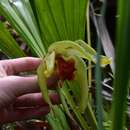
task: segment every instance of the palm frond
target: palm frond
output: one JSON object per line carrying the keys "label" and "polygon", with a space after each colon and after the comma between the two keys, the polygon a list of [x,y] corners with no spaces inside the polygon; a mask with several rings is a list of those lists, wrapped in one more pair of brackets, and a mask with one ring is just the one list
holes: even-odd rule
{"label": "palm frond", "polygon": [[76,1],[70,0],[64,0],[66,1],[58,0],[33,0],[33,4],[35,7],[42,35],[42,36],[44,43],[47,47],[52,43],[56,41],[67,40],[76,40],[80,39],[84,40],[85,30],[85,16],[86,10],[87,0],[74,0]]}
{"label": "palm frond", "polygon": [[34,21],[35,17],[31,16],[33,15],[33,13],[30,6],[28,1],[26,0],[23,1],[19,0],[15,1],[11,1],[11,2],[7,0],[1,0],[0,3],[0,10],[1,12],[7,19],[20,35],[26,42],[31,49],[34,54],[40,57],[43,57],[45,53],[45,49],[41,41],[38,31],[35,20]]}
{"label": "palm frond", "polygon": [[6,30],[2,22],[0,22],[0,47],[1,51],[3,51],[8,57],[12,58],[21,57],[25,56],[24,52],[22,51],[16,42],[13,38],[8,31],[9,30]]}

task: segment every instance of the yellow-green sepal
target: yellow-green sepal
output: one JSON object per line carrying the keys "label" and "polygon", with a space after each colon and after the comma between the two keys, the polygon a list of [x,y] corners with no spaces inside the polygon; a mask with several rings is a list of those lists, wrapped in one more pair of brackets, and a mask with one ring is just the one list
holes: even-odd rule
{"label": "yellow-green sepal", "polygon": [[49,105],[51,108],[52,104],[49,97],[47,86],[46,78],[45,74],[46,64],[42,63],[38,68],[37,71],[38,79],[38,83],[42,93],[42,95],[44,99]]}
{"label": "yellow-green sepal", "polygon": [[83,59],[79,57],[74,55],[73,57],[72,55],[70,56],[75,62],[75,66],[74,79],[69,81],[67,81],[74,95],[77,105],[78,105],[81,112],[84,113],[85,110],[87,106],[88,102],[88,96],[89,90],[87,76],[87,68],[85,63]]}
{"label": "yellow-green sepal", "polygon": [[[84,48],[86,52],[86,55],[91,55],[89,57],[93,58],[90,60],[96,64],[97,62],[97,52],[89,45],[83,41],[82,40],[78,40],[77,42],[76,40],[76,43]],[[105,67],[106,65],[111,64],[112,60],[112,58],[110,57],[100,55],[100,65],[101,67]],[[86,59],[88,60],[87,57]]]}
{"label": "yellow-green sepal", "polygon": [[48,54],[47,55],[44,60],[46,65],[46,69],[44,73],[46,76],[47,77],[52,76],[50,75],[54,72],[55,62],[55,52],[54,51]]}

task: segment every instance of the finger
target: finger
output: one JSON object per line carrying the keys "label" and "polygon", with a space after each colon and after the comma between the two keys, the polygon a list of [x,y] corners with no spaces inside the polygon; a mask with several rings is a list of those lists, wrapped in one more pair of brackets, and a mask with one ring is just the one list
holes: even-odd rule
{"label": "finger", "polygon": [[[1,83],[3,87],[4,86],[5,87],[2,89],[7,89],[8,91],[9,93],[9,91],[16,95],[17,97],[23,95],[23,94],[32,93],[39,92],[40,90],[37,79],[37,76],[24,77],[16,76],[8,76],[6,77],[1,79]],[[51,87],[50,85],[49,87],[51,90],[53,86]]]}
{"label": "finger", "polygon": [[0,65],[0,78],[7,76],[7,75],[1,64]]}
{"label": "finger", "polygon": [[2,91],[0,97],[1,101],[0,99],[0,108],[2,108],[8,105],[8,104],[12,104],[17,97],[27,94],[31,93],[35,93],[40,92],[40,90],[37,82],[37,78],[36,76],[34,77],[27,77],[11,76],[7,76],[7,77],[0,79],[0,83],[2,84],[0,87],[0,88]]}
{"label": "finger", "polygon": [[[25,94],[31,93],[35,93],[40,91],[39,84],[38,86],[37,76],[24,77],[16,76],[8,76],[2,79],[1,80],[1,84],[6,87],[3,88],[6,88],[15,94],[17,97]],[[47,86],[51,89],[55,86]]]}
{"label": "finger", "polygon": [[7,94],[11,95],[15,95],[16,97],[20,96],[24,94],[30,93],[39,92],[39,86],[38,88],[37,78],[36,76],[32,77],[25,77],[13,76],[10,76],[6,77],[2,79],[1,80],[1,84],[2,84],[1,88],[3,85],[3,89],[2,87],[1,89],[6,92],[6,96]]}
{"label": "finger", "polygon": [[47,114],[50,111],[49,106],[42,106],[44,107],[35,108],[37,107],[31,108],[18,109],[8,110],[10,109],[5,109],[2,111],[1,109],[0,113],[1,117],[0,115],[0,124],[8,123],[16,121],[24,120],[33,118],[34,117],[42,116]]}
{"label": "finger", "polygon": [[24,57],[26,58],[21,58],[8,60],[4,60],[0,61],[0,63],[5,70],[8,76],[9,75],[15,74],[21,72],[30,71],[36,69],[41,62],[41,59],[37,58],[29,57]]}
{"label": "finger", "polygon": [[[40,106],[47,105],[47,104],[43,98],[41,93],[34,93],[32,94],[28,94],[18,97],[13,106],[16,107],[29,107]],[[57,95],[59,94],[52,92],[54,93],[52,93],[49,95],[51,100],[53,104],[59,104],[60,100],[59,96]]]}

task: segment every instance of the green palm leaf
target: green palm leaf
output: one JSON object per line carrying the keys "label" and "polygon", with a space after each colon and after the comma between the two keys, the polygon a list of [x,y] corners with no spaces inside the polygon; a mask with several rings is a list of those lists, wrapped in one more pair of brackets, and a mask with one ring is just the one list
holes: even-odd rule
{"label": "green palm leaf", "polygon": [[48,47],[49,45],[50,44],[57,41],[66,40],[75,40],[80,39],[84,40],[85,30],[85,16],[86,10],[87,0],[74,0],[76,1],[70,0],[63,0],[65,1],[59,0],[33,0],[33,5],[35,5],[35,7],[39,23],[42,35],[43,40],[45,45]]}
{"label": "green palm leaf", "polygon": [[[0,3],[0,11],[7,19],[11,24],[17,31],[20,35],[26,42],[29,46],[34,54],[40,57],[43,57],[44,53],[45,55],[45,51],[44,47],[41,42],[40,38],[39,38],[37,29],[35,25],[36,24],[34,20],[34,17],[32,17],[33,14],[31,10],[28,2],[27,1],[27,0],[25,1],[24,6],[18,6],[19,4],[16,6],[16,5],[15,1],[11,3],[10,1],[6,0],[1,0]],[[21,2],[23,1],[18,1],[20,0],[17,1],[20,2],[20,5],[24,4]],[[14,9],[14,3],[16,7]],[[22,19],[24,18],[22,17],[27,17],[27,20],[26,18]],[[29,29],[31,29],[31,33],[30,31]],[[35,34],[36,32],[37,34],[37,35]],[[27,15],[24,15],[25,14]]]}
{"label": "green palm leaf", "polygon": [[3,51],[8,57],[12,58],[21,57],[25,56],[24,52],[23,52],[13,38],[8,31],[9,30],[6,30],[2,22],[0,22],[0,47],[1,51]]}
{"label": "green palm leaf", "polygon": [[[80,39],[84,40],[85,32],[85,17],[87,4],[87,0],[74,0],[76,1],[70,0],[64,0],[66,1],[58,0],[30,0],[32,1],[26,0],[1,0],[0,3],[0,10],[1,12],[7,19],[20,35],[26,42],[31,49],[34,55],[36,55],[40,57],[43,57],[46,53],[46,51],[50,44],[57,41],[66,40],[75,40]],[[38,27],[40,27],[40,33],[38,28]]]}

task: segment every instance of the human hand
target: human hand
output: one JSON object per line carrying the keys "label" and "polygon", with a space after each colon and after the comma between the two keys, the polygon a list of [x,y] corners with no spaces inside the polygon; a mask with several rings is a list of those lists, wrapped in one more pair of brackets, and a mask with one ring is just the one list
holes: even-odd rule
{"label": "human hand", "polygon": [[[28,119],[33,117],[47,114],[49,111],[49,107],[47,103],[42,99],[42,96],[40,92],[39,94],[39,88],[37,82],[37,77],[35,76],[30,76],[26,77],[20,76],[13,76],[16,74],[23,72],[31,71],[36,69],[40,63],[41,62],[40,59],[36,58],[26,57],[28,58],[22,58],[10,60],[4,60],[0,61],[0,124],[16,121],[21,120]],[[58,103],[58,98],[57,94],[54,93],[50,95],[50,97],[53,103]]]}

